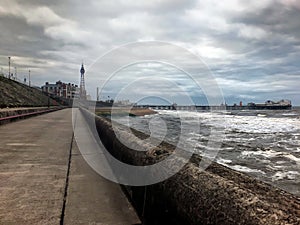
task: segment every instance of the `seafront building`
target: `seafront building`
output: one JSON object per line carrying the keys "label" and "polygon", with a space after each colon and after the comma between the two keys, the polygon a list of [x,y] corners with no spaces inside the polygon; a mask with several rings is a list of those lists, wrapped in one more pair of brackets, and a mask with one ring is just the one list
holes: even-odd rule
{"label": "seafront building", "polygon": [[78,85],[73,84],[69,83],[65,83],[60,80],[55,83],[51,83],[47,82],[42,87],[42,91],[49,94],[60,97],[72,99],[76,96],[76,92],[78,91]]}
{"label": "seafront building", "polygon": [[83,63],[81,66],[80,73],[80,87],[77,85],[69,83],[65,83],[61,81],[60,80],[55,83],[44,82],[46,83],[41,88],[43,92],[49,94],[53,96],[60,97],[68,99],[80,98],[81,99],[90,100],[91,96],[86,93],[85,86],[85,79],[84,77],[85,71]]}

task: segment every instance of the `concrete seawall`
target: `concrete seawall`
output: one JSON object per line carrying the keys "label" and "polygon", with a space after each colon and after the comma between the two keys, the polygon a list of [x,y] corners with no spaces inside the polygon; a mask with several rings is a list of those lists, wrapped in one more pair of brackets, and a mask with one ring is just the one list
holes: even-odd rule
{"label": "concrete seawall", "polygon": [[[273,187],[247,175],[230,169],[216,163],[212,163],[205,171],[200,171],[197,165],[201,159],[199,156],[193,156],[189,163],[184,166],[177,174],[162,182],[157,184],[144,187],[123,186],[140,216],[145,220],[145,224],[178,224],[182,225],[187,224],[197,225],[202,224],[223,224],[221,225],[244,224],[250,225],[259,224],[263,225],[292,224],[300,224],[300,199],[293,195]],[[109,152],[116,158],[126,163],[137,165],[148,165],[157,162],[172,153],[174,146],[163,143],[154,150],[146,152],[139,152],[131,150],[122,144],[116,137],[109,120],[98,117],[83,109],[82,111],[88,121],[92,122],[96,119],[96,127],[101,140]],[[133,141],[136,139],[133,135],[122,133],[124,139]],[[143,139],[148,135],[135,131],[136,136]]]}

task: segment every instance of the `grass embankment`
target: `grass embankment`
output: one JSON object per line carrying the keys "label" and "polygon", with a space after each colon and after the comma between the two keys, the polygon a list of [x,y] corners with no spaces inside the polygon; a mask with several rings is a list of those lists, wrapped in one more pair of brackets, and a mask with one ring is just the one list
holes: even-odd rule
{"label": "grass embankment", "polygon": [[[48,97],[45,95],[39,90],[20,83],[4,77],[0,76],[0,108],[13,107],[29,107],[48,106]],[[57,105],[57,104],[54,100],[50,99],[50,105]]]}
{"label": "grass embankment", "polygon": [[116,116],[141,116],[154,114],[158,113],[150,109],[134,108],[119,107],[115,108],[112,111],[110,107],[103,107],[101,108],[97,108],[95,111],[96,114],[100,116],[110,117],[111,115]]}

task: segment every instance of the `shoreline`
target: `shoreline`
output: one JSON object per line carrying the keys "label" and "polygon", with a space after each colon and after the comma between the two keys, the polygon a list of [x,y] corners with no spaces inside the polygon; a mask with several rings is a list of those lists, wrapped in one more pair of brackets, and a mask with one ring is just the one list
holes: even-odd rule
{"label": "shoreline", "polygon": [[115,115],[116,116],[128,116],[126,115],[133,116],[143,116],[148,115],[157,114],[157,112],[153,110],[146,108],[148,109],[142,108],[136,108],[118,107],[114,107],[113,109],[113,113],[111,107],[100,107],[95,109],[95,114],[97,114],[99,116],[111,116],[111,114]]}

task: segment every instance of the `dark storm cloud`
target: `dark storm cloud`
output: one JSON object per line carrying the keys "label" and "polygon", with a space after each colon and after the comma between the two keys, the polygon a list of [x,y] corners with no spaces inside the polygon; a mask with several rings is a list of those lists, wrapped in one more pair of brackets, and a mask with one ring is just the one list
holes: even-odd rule
{"label": "dark storm cloud", "polygon": [[252,12],[246,14],[240,15],[241,16],[232,20],[241,23],[249,24],[261,27],[268,31],[272,32],[274,34],[287,35],[285,36],[291,39],[287,41],[292,41],[291,38],[295,38],[295,42],[299,44],[300,38],[300,29],[299,31],[300,23],[300,8],[294,7],[288,7],[275,1],[266,8],[261,10],[259,14]]}
{"label": "dark storm cloud", "polygon": [[[27,26],[26,22],[20,18],[12,17],[11,16],[7,17],[0,17],[1,23],[0,22],[1,37],[0,41],[1,51],[2,54],[11,55],[17,55],[22,54],[37,57],[39,51],[42,47],[47,48],[50,50],[56,49],[55,48],[56,43],[49,38],[45,37],[43,33],[43,29],[41,27],[33,26]],[[48,41],[49,45],[45,45]]]}
{"label": "dark storm cloud", "polygon": [[[246,101],[253,99],[262,100],[266,98],[291,98],[296,104],[300,104],[299,92],[300,72],[299,60],[300,56],[300,6],[298,2],[293,0],[237,1],[197,0],[164,0],[142,1],[124,0],[108,1],[88,0],[83,2],[78,0],[71,1],[21,0],[0,0],[0,66],[7,72],[7,56],[12,56],[13,63],[26,73],[28,68],[33,68],[35,82],[41,84],[48,80],[53,82],[59,79],[78,83],[79,66],[83,59],[88,66],[98,57],[116,46],[135,41],[146,40],[159,40],[172,42],[189,50],[201,57],[211,69],[228,99],[235,102],[239,99]],[[186,85],[186,89],[193,93],[193,86],[182,78],[182,74],[158,68],[162,74],[168,73],[181,85]],[[144,73],[145,68],[135,67],[123,74],[124,77]],[[90,77],[87,81],[93,95],[96,88],[93,83],[95,78]],[[157,48],[157,52],[164,51]]]}

